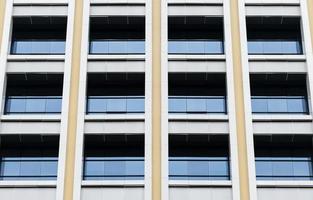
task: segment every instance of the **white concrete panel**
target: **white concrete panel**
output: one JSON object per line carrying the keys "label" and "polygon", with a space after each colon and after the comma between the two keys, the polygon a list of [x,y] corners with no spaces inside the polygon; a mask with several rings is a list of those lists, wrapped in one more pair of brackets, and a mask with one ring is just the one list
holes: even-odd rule
{"label": "white concrete panel", "polygon": [[301,14],[300,7],[298,6],[246,6],[246,15],[249,16],[300,16]]}
{"label": "white concrete panel", "polygon": [[129,16],[141,16],[145,15],[145,7],[144,5],[140,5],[136,4],[138,5],[93,5],[91,6],[90,15],[93,16],[118,16],[122,15]]}
{"label": "white concrete panel", "polygon": [[12,61],[7,63],[7,72],[11,73],[28,72],[44,72],[59,73],[63,73],[64,69],[64,62],[60,61],[54,61],[56,62],[50,61],[34,61],[16,62]]}
{"label": "white concrete panel", "polygon": [[225,61],[169,61],[168,64],[169,72],[226,72],[226,65]]}
{"label": "white concrete panel", "polygon": [[116,200],[143,200],[144,198],[144,188],[140,187],[129,187],[131,188],[123,187],[94,187],[90,188],[88,187],[86,188],[82,188],[81,195],[81,200],[109,200],[107,199]]}
{"label": "white concrete panel", "polygon": [[172,200],[218,200],[231,200],[232,198],[232,192],[231,188],[221,188],[215,187],[217,188],[211,187],[198,187],[200,188],[194,187],[190,188],[186,187],[173,187],[175,188],[170,188],[169,193],[169,199]]}
{"label": "white concrete panel", "polygon": [[313,188],[258,188],[257,190],[258,200],[297,200],[295,199],[304,200],[312,200],[313,194]]}
{"label": "white concrete panel", "polygon": [[300,121],[291,121],[281,122],[269,121],[265,121],[263,122],[253,122],[253,130],[254,134],[312,134],[313,132],[313,126],[311,121],[302,122]]}
{"label": "white concrete panel", "polygon": [[60,132],[60,122],[20,122],[18,121],[14,122],[6,121],[0,123],[0,132],[4,134],[59,134]]}
{"label": "white concrete panel", "polygon": [[227,134],[229,133],[229,127],[228,122],[220,121],[213,122],[203,121],[189,121],[191,122],[185,121],[170,121],[169,124],[169,133],[175,134],[187,134],[191,133],[200,134]]}
{"label": "white concrete panel", "polygon": [[85,122],[85,133],[88,134],[114,133],[134,133],[143,134],[145,129],[144,126],[144,121],[96,121],[94,122]]}
{"label": "white concrete panel", "polygon": [[249,64],[250,72],[257,73],[277,72],[282,72],[299,73],[299,72],[303,73],[307,72],[307,66],[305,61],[294,62],[292,61],[250,61]]}
{"label": "white concrete panel", "polygon": [[170,4],[168,7],[168,15],[177,16],[185,16],[189,15],[198,16],[222,16],[223,14],[223,7],[219,5],[187,5],[189,6],[181,5],[176,5],[178,4],[172,5]]}
{"label": "white concrete panel", "polygon": [[145,62],[143,61],[115,61],[111,60],[113,61],[89,61],[88,64],[88,72],[144,72],[145,70]]}
{"label": "white concrete panel", "polygon": [[56,6],[50,5],[52,6],[47,5],[43,5],[29,6],[25,5],[25,6],[20,5],[18,6],[14,6],[13,11],[13,15],[16,16],[67,16],[68,11],[68,7],[66,6],[59,6],[61,5]]}
{"label": "white concrete panel", "polygon": [[0,196],[1,200],[55,200],[56,196],[56,189],[54,188],[0,188]]}

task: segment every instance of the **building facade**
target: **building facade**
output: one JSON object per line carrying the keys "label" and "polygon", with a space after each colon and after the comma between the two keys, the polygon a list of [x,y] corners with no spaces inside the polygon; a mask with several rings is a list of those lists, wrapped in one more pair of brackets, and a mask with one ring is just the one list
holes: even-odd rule
{"label": "building facade", "polygon": [[311,200],[313,195],[313,68],[313,0],[307,0],[49,0],[0,0],[0,7],[0,119],[0,200],[177,200]]}

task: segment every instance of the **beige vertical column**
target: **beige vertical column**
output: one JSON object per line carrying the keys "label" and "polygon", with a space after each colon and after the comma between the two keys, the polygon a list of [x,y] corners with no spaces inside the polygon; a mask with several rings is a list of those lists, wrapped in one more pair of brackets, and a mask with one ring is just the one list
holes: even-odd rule
{"label": "beige vertical column", "polygon": [[79,82],[80,72],[81,43],[82,39],[83,19],[83,0],[75,0],[74,19],[73,35],[72,48],[71,66],[70,81],[69,100],[68,117],[67,132],[65,166],[64,187],[63,200],[73,200],[74,182],[75,155],[76,143],[78,105]]}
{"label": "beige vertical column", "polygon": [[1,50],[1,45],[3,33],[4,28],[3,30],[4,22],[5,14],[6,0],[0,0],[0,48]]}
{"label": "beige vertical column", "polygon": [[161,0],[152,0],[152,200],[161,200],[161,154]]}
{"label": "beige vertical column", "polygon": [[[313,46],[313,0],[307,0],[308,14],[309,18],[310,32],[311,36],[312,48]],[[313,66],[309,66],[312,67],[313,67]]]}
{"label": "beige vertical column", "polygon": [[230,7],[231,29],[232,51],[233,68],[234,82],[235,102],[236,122],[236,127],[238,150],[238,156],[240,191],[240,200],[255,200],[250,198],[249,183],[248,155],[247,145],[246,128],[245,104],[244,97],[244,83],[243,72],[242,49],[240,31],[239,0],[230,0]]}

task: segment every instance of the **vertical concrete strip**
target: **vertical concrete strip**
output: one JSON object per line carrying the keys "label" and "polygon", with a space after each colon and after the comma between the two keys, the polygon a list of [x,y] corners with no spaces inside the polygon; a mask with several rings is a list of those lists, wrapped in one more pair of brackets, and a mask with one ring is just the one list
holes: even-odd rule
{"label": "vertical concrete strip", "polygon": [[64,187],[64,191],[63,200],[73,200],[74,177],[75,157],[76,133],[77,126],[78,102],[79,84],[80,66],[81,46],[83,23],[82,24],[83,12],[83,0],[75,0],[74,19],[73,35],[72,50],[71,64],[70,87],[69,104],[68,115],[67,136],[66,153],[65,168]]}
{"label": "vertical concrete strip", "polygon": [[3,33],[4,27],[3,29],[4,23],[5,14],[6,0],[0,0],[0,48],[1,50],[1,45]]}
{"label": "vertical concrete strip", "polygon": [[248,154],[246,140],[246,124],[244,99],[243,76],[243,71],[242,69],[243,65],[241,51],[240,27],[239,6],[239,0],[230,0],[230,9],[231,27],[232,49],[233,66],[234,78],[235,102],[236,120],[236,126],[238,149],[239,175],[240,189],[240,200],[250,200],[249,183],[248,158]]}
{"label": "vertical concrete strip", "polygon": [[161,0],[152,0],[152,200],[161,200]]}
{"label": "vertical concrete strip", "polygon": [[[307,0],[307,5],[308,9],[307,7],[308,11],[309,21],[310,30],[311,38],[312,48],[313,46],[313,0]],[[312,67],[313,67],[313,66],[309,66]]]}

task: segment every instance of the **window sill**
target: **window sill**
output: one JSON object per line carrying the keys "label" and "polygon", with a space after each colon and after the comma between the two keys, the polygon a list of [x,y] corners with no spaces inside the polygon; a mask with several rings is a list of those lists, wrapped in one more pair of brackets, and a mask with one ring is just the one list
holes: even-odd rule
{"label": "window sill", "polygon": [[65,59],[65,55],[8,55],[7,57],[8,61],[64,61]]}
{"label": "window sill", "polygon": [[136,54],[138,55],[124,54],[108,55],[102,54],[104,55],[98,54],[89,54],[88,57],[88,61],[93,61],[110,60],[133,60],[144,61],[145,59],[145,54]]}
{"label": "window sill", "polygon": [[313,181],[309,181],[293,180],[288,181],[282,180],[280,181],[276,180],[270,181],[272,180],[269,180],[265,181],[257,181],[257,187],[260,188],[265,188],[278,187],[282,187],[299,188],[313,188]]}
{"label": "window sill", "polygon": [[220,61],[224,61],[226,60],[226,56],[224,54],[218,55],[220,54],[214,55],[200,55],[184,54],[170,54],[169,53],[168,58],[169,61],[174,60],[174,61],[177,60],[209,60],[216,61],[216,60]]}
{"label": "window sill", "polygon": [[211,113],[203,114],[182,114],[184,113],[180,114],[169,113],[168,116],[169,120],[198,120],[215,121],[228,121],[228,115],[226,114],[209,114]]}
{"label": "window sill", "polygon": [[91,114],[85,115],[85,120],[88,121],[95,121],[112,120],[121,120],[140,121],[144,121],[145,119],[145,114],[143,113],[139,114]]}
{"label": "window sill", "polygon": [[38,188],[39,187],[43,187],[45,188],[50,187],[55,188],[56,186],[56,182],[58,181],[50,180],[9,180],[2,180],[4,181],[0,181],[0,188],[7,187],[16,187],[34,187]]}
{"label": "window sill", "polygon": [[293,114],[252,114],[252,117],[253,121],[312,121],[312,117],[311,115]]}
{"label": "window sill", "polygon": [[60,121],[61,119],[61,114],[13,114],[9,115],[2,115],[1,117],[1,121],[36,121]]}
{"label": "window sill", "polygon": [[232,185],[232,184],[231,180],[213,180],[209,181],[199,180],[200,181],[194,180],[170,180],[169,182],[169,186],[172,187],[177,187],[194,186],[210,186],[227,187],[231,187]]}
{"label": "window sill", "polygon": [[282,61],[286,60],[291,61],[305,61],[306,59],[306,55],[248,55],[249,62],[250,61]]}
{"label": "window sill", "polygon": [[144,187],[144,180],[83,180],[82,182],[82,186],[85,187],[103,186],[129,186],[133,187],[135,186],[140,187]]}

